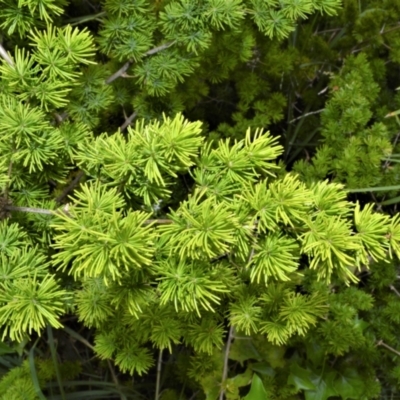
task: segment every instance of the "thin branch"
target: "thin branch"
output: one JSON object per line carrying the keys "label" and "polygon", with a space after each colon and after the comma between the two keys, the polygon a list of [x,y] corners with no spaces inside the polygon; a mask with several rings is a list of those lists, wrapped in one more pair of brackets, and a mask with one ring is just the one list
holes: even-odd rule
{"label": "thin branch", "polygon": [[398,290],[392,285],[389,286],[392,291],[399,297],[400,297],[400,294]]}
{"label": "thin branch", "polygon": [[72,191],[82,178],[83,177],[85,173],[82,171],[80,171],[74,179],[64,190],[56,199],[57,204],[58,203],[61,203],[64,198],[68,195],[70,191]]}
{"label": "thin branch", "polygon": [[194,400],[200,392],[201,391],[196,391],[190,398],[189,400]]}
{"label": "thin branch", "polygon": [[[108,84],[112,83],[112,82],[125,74],[126,72],[133,62],[134,61],[130,59],[117,71],[107,79],[105,83]],[[171,46],[176,42],[174,41],[167,43],[156,47],[152,49],[151,49],[144,54],[144,56],[147,56],[155,54]]]}
{"label": "thin branch", "polygon": [[333,32],[337,32],[341,30],[343,28],[339,27],[341,28],[327,29],[329,30],[318,31],[313,34],[314,36],[318,34],[328,33]]}
{"label": "thin branch", "polygon": [[[222,383],[223,385],[225,381],[227,378],[228,372],[228,368],[229,354],[232,341],[234,334],[234,329],[232,325],[231,326],[229,332],[229,333],[226,346],[224,358],[224,362],[222,378]],[[223,400],[225,392],[225,391],[222,387],[220,392],[219,399],[219,400]]]}
{"label": "thin branch", "polygon": [[174,221],[169,219],[150,219],[143,222],[147,225],[153,223],[161,225],[166,224],[173,224]]}
{"label": "thin branch", "polygon": [[56,113],[54,114],[58,124],[60,124],[69,117],[69,116],[67,112],[63,112],[60,114]]}
{"label": "thin branch", "polygon": [[122,76],[128,69],[132,63],[131,59],[130,61],[129,59],[122,67],[107,79],[105,83],[108,84],[110,84],[115,80]]}
{"label": "thin branch", "polygon": [[[48,215],[52,215],[56,214],[60,212],[67,214],[70,216],[69,211],[69,204],[65,204],[65,206],[57,210],[53,210],[31,207],[15,206],[7,205],[3,208],[7,211],[26,212]],[[153,223],[161,225],[170,224],[174,223],[174,221],[169,219],[149,219],[143,222],[146,226]]]}
{"label": "thin branch", "polygon": [[174,44],[175,44],[175,41],[172,41],[167,43],[156,47],[150,50],[145,53],[145,56],[153,55],[170,47]]}
{"label": "thin branch", "polygon": [[94,346],[90,344],[87,340],[70,328],[64,325],[63,330],[67,333],[73,338],[79,341],[94,352],[95,352],[95,350]]}
{"label": "thin branch", "polygon": [[156,385],[155,396],[155,400],[159,400],[160,392],[161,371],[162,369],[162,361],[163,349],[160,349],[159,354],[157,365],[157,372]]}
{"label": "thin branch", "polygon": [[320,112],[324,111],[324,109],[320,109],[320,110],[309,112],[289,121],[289,125],[290,124],[305,117],[312,115],[322,113]]}
{"label": "thin branch", "polygon": [[382,346],[389,350],[395,354],[399,356],[400,356],[400,352],[388,345],[381,340],[379,340],[376,345],[378,346]]}
{"label": "thin branch", "polygon": [[[117,390],[118,390],[120,386],[119,383],[118,379],[116,375],[113,367],[110,360],[108,359],[107,358],[107,362],[112,378],[112,379]],[[120,395],[121,400],[127,399],[126,398],[121,392]]]}
{"label": "thin branch", "polygon": [[8,54],[4,47],[0,43],[0,55],[10,66],[14,66],[14,62],[13,61]]}
{"label": "thin branch", "polygon": [[38,208],[30,207],[16,206],[8,205],[4,208],[8,211],[27,212],[40,214],[49,215],[54,215],[56,211],[51,210],[47,209]]}
{"label": "thin branch", "polygon": [[137,112],[135,111],[127,118],[126,118],[125,122],[121,125],[120,130],[121,132],[125,130],[127,127],[131,125],[133,121],[136,117],[137,116]]}
{"label": "thin branch", "polygon": [[71,26],[75,26],[79,24],[94,20],[98,20],[100,18],[107,15],[105,11],[103,11],[96,14],[93,14],[79,17],[73,18],[70,19],[65,21],[65,24],[70,24]]}

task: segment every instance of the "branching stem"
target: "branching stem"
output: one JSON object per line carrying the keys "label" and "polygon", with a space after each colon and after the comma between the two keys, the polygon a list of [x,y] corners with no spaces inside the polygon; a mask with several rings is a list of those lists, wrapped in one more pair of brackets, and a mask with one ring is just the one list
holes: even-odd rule
{"label": "branching stem", "polygon": [[81,170],[70,184],[69,186],[65,188],[61,195],[56,198],[56,202],[59,203],[61,203],[63,199],[67,196],[70,191],[73,190],[76,185],[77,185],[84,175],[84,172],[82,171]]}
{"label": "branching stem", "polygon": [[121,125],[120,130],[121,132],[125,130],[127,127],[131,125],[133,121],[136,117],[137,116],[137,112],[135,111],[127,118],[126,118],[125,122]]}
{"label": "branching stem", "polygon": [[381,340],[380,339],[377,343],[377,346],[382,346],[384,347],[395,354],[399,356],[400,356],[400,352],[388,345]]}
{"label": "branching stem", "polygon": [[290,124],[296,121],[308,116],[318,114],[325,110],[323,109],[319,109],[321,110],[317,110],[315,111],[309,112],[291,120],[290,122],[289,120],[289,124]]}
{"label": "branching stem", "polygon": [[[105,83],[108,84],[112,83],[112,82],[125,74],[126,72],[133,62],[134,61],[130,59],[117,71],[107,79]],[[171,46],[176,42],[174,41],[161,45],[156,47],[146,52],[144,56],[147,56],[155,54]]]}

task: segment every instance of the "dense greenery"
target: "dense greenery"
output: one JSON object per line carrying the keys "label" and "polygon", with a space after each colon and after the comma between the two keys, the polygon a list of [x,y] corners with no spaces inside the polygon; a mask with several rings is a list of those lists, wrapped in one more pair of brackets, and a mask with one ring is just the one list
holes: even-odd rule
{"label": "dense greenery", "polygon": [[273,400],[394,399],[400,394],[400,216],[397,212],[400,164],[399,132],[400,86],[400,2],[394,0],[173,0],[0,0],[0,331],[0,399],[150,399],[162,400],[217,399]]}

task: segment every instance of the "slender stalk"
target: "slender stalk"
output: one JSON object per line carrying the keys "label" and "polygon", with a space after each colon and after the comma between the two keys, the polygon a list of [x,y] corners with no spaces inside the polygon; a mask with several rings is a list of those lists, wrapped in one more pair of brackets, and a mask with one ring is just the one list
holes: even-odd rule
{"label": "slender stalk", "polygon": [[390,289],[399,297],[400,297],[400,292],[392,285],[390,285]]}
{"label": "slender stalk", "polygon": [[67,24],[71,24],[69,25],[73,26],[90,21],[99,19],[100,18],[106,16],[106,12],[104,11],[94,14],[78,17],[70,19],[64,22]]}
{"label": "slender stalk", "polygon": [[56,198],[56,202],[59,203],[61,203],[63,199],[67,196],[69,192],[73,190],[76,185],[77,185],[84,175],[84,172],[82,171],[81,170],[70,184],[69,186],[65,188],[63,192]]}
{"label": "slender stalk", "polygon": [[323,109],[319,109],[321,110],[318,110],[306,113],[307,114],[302,114],[302,115],[296,118],[291,120],[292,121],[289,121],[290,124],[296,121],[308,116],[318,114],[325,110]]}
{"label": "slender stalk", "polygon": [[10,66],[14,66],[14,62],[13,61],[8,54],[4,47],[0,43],[0,55]]}
{"label": "slender stalk", "polygon": [[156,47],[146,52],[145,55],[146,56],[152,55],[164,50],[170,47],[174,44],[175,44],[175,41],[172,41],[167,43]]}
{"label": "slender stalk", "polygon": [[94,352],[95,352],[95,350],[94,346],[89,343],[86,339],[79,334],[77,333],[73,330],[66,326],[65,327],[64,325],[63,330],[67,333],[73,338],[79,341]]}
{"label": "slender stalk", "polygon": [[400,352],[388,345],[381,340],[379,340],[376,345],[378,346],[382,346],[384,347],[395,354],[399,356],[400,356]]}
{"label": "slender stalk", "polygon": [[[113,367],[110,360],[108,359],[107,358],[107,362],[112,378],[113,382],[117,390],[119,391],[119,387],[120,387],[118,379],[116,375]],[[126,396],[124,396],[121,392],[120,395],[121,400],[126,400]]]}
{"label": "slender stalk", "polygon": [[147,225],[153,223],[161,225],[164,224],[172,224],[173,222],[173,220],[167,219],[150,219],[143,222]]}
{"label": "slender stalk", "polygon": [[[27,212],[48,215],[53,215],[58,213],[59,212],[66,213],[64,214],[69,214],[68,212],[69,206],[67,203],[65,206],[57,210],[52,210],[32,207],[14,206],[8,205],[4,207],[5,210],[10,211],[23,212]],[[174,220],[166,219],[151,219],[144,221],[145,226],[146,225],[153,223],[161,225],[164,224],[172,224]]]}
{"label": "slender stalk", "polygon": [[54,215],[55,211],[46,209],[30,207],[17,206],[13,206],[9,205],[10,206],[5,206],[5,208],[8,212],[9,211],[30,212],[33,213],[48,215]]}
{"label": "slender stalk", "polygon": [[[222,384],[224,383],[227,377],[228,373],[228,367],[229,355],[230,349],[234,334],[234,329],[232,325],[230,328],[226,346],[224,358],[224,362],[222,378]],[[223,400],[224,398],[225,390],[221,388],[220,394],[219,396],[219,400]]]}
{"label": "slender stalk", "polygon": [[[112,83],[115,80],[124,75],[133,62],[134,61],[130,59],[117,71],[107,79],[105,83],[108,84]],[[147,56],[155,54],[171,46],[176,42],[174,41],[161,45],[156,47],[152,49],[151,49],[144,54],[144,56]]]}
{"label": "slender stalk", "polygon": [[52,358],[55,369],[57,381],[59,386],[61,396],[62,400],[66,400],[62,379],[58,366],[57,355],[54,340],[52,328],[50,325],[47,325],[47,329],[48,341],[50,348]]}
{"label": "slender stalk", "polygon": [[161,371],[162,369],[162,361],[163,349],[160,349],[159,354],[157,365],[157,372],[156,385],[155,396],[155,400],[159,400],[160,392]]}
{"label": "slender stalk", "polygon": [[115,80],[122,76],[128,69],[132,63],[131,59],[130,61],[129,59],[122,67],[107,79],[105,83],[108,84],[112,83]]}
{"label": "slender stalk", "polygon": [[131,125],[133,121],[136,117],[137,116],[137,112],[135,111],[127,118],[126,118],[125,122],[121,125],[120,130],[121,132],[125,130],[127,127]]}

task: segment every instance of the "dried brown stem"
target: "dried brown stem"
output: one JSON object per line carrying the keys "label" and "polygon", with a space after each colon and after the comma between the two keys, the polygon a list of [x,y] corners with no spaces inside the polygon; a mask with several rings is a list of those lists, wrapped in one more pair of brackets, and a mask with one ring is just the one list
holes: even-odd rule
{"label": "dried brown stem", "polygon": [[84,176],[84,172],[82,171],[80,171],[74,179],[64,190],[56,199],[57,204],[58,203],[61,203],[64,198],[68,195],[70,191],[72,191],[82,178]]}
{"label": "dried brown stem", "polygon": [[399,356],[400,356],[400,352],[388,345],[381,340],[379,340],[376,345],[378,346],[382,346],[384,347],[395,354]]}
{"label": "dried brown stem", "polygon": [[125,122],[121,125],[120,130],[121,132],[125,130],[127,127],[131,125],[133,121],[136,117],[137,116],[137,112],[135,111],[127,118],[126,118]]}
{"label": "dried brown stem", "polygon": [[[133,62],[134,61],[130,59],[117,71],[107,79],[105,83],[108,84],[112,83],[114,81],[125,74]],[[173,45],[176,42],[170,42],[156,47],[146,52],[144,56],[147,56],[155,54]]]}

